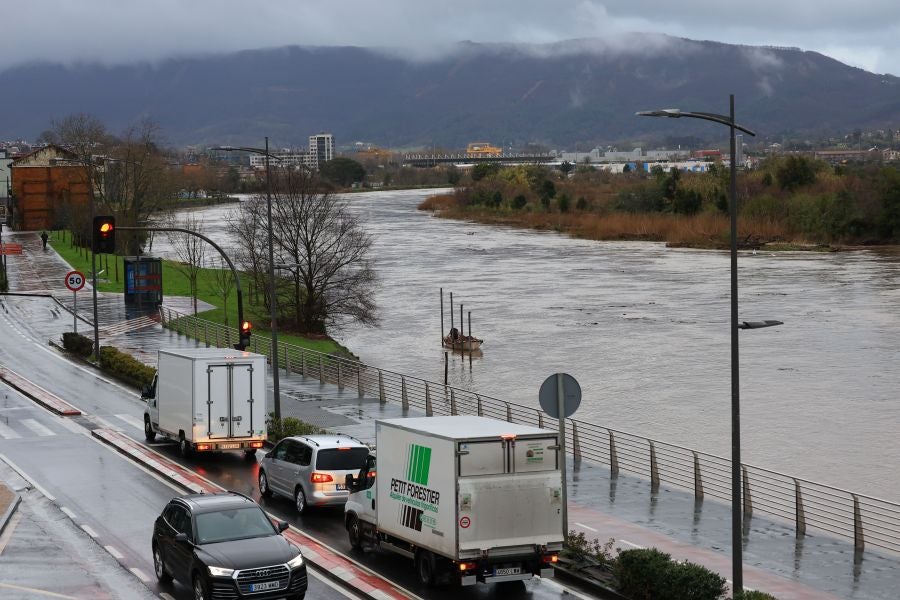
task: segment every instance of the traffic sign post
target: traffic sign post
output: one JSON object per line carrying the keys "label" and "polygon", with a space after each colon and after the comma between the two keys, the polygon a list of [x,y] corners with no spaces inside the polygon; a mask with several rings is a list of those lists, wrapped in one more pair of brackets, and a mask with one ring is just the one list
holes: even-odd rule
{"label": "traffic sign post", "polygon": [[559,446],[560,450],[559,459],[562,478],[562,523],[564,540],[568,534],[567,497],[566,449],[565,436],[565,419],[573,414],[580,405],[581,397],[581,388],[577,381],[570,375],[563,373],[557,373],[546,378],[539,391],[539,402],[542,408],[549,416],[558,418],[559,426]]}
{"label": "traffic sign post", "polygon": [[71,271],[65,275],[65,284],[67,288],[73,292],[73,330],[77,335],[77,292],[85,286],[85,275],[78,271]]}

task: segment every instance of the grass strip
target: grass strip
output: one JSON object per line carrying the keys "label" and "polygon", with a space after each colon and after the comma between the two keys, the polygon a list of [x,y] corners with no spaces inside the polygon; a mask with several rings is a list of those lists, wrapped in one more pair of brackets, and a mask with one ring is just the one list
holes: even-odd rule
{"label": "grass strip", "polygon": [[[204,268],[199,271],[197,281],[198,299],[216,308],[198,313],[203,319],[237,328],[238,318],[236,289],[232,289],[228,297],[227,308],[223,294],[217,291],[216,275],[219,269]],[[71,244],[71,233],[63,231],[53,231],[49,243],[58,254],[74,269],[85,273],[90,279],[91,267],[91,256],[89,251]],[[102,273],[98,279],[98,291],[124,294],[124,258],[117,255],[97,255],[97,271]],[[279,342],[297,345],[314,351],[345,356],[353,356],[349,350],[330,338],[311,338],[279,330],[278,334]],[[162,264],[163,291],[165,296],[191,296],[189,279],[178,267],[176,262],[163,259]],[[264,305],[251,304],[251,297],[244,289],[244,317],[253,323],[253,336],[270,338],[268,311]]]}

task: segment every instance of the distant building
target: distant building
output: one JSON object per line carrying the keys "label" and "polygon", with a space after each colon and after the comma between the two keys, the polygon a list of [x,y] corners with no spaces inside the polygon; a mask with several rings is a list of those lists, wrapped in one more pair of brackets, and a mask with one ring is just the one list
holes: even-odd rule
{"label": "distant building", "polygon": [[[270,167],[305,167],[315,169],[316,165],[315,157],[307,152],[288,151],[288,152],[273,153],[269,161]],[[265,156],[255,154],[251,154],[249,158],[251,167],[255,169],[265,169]]]}
{"label": "distant building", "polygon": [[320,133],[315,135],[309,136],[309,154],[311,158],[315,163],[313,167],[318,170],[323,163],[334,159],[334,139],[332,134],[324,133]]}
{"label": "distant building", "polygon": [[589,152],[564,152],[558,153],[558,159],[563,162],[568,162],[575,164],[620,163],[647,161],[660,161],[684,159],[688,158],[690,154],[687,150],[650,150],[645,152],[640,148],[635,148],[631,151],[610,151],[602,152],[599,148],[595,148]]}
{"label": "distant building", "polygon": [[12,213],[9,222],[14,229],[29,230],[44,230],[57,228],[64,225],[82,225],[87,227],[87,208],[90,202],[89,174],[87,167],[77,162],[77,155],[56,145],[49,145],[14,160],[11,165]]}

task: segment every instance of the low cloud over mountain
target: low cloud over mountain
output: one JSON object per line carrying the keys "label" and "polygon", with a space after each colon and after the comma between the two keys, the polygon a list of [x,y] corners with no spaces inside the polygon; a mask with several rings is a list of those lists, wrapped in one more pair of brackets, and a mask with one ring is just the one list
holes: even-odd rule
{"label": "low cloud over mountain", "polygon": [[0,138],[35,137],[53,120],[74,112],[90,112],[116,131],[146,116],[158,121],[172,144],[256,143],[267,134],[276,146],[305,145],[306,136],[319,131],[334,132],[339,143],[362,140],[392,147],[459,147],[476,140],[517,145],[533,141],[559,147],[641,138],[652,133],[722,137],[721,127],[695,122],[636,118],[636,110],[675,107],[689,110],[727,113],[729,92],[736,95],[738,122],[767,136],[790,132],[835,132],[874,126],[900,128],[900,79],[850,67],[817,53],[788,48],[753,47],[694,41],[655,34],[637,34],[606,39],[588,39],[542,45],[462,43],[439,57],[406,57],[400,50],[347,47],[286,47],[119,66],[40,64],[21,65],[0,72]]}

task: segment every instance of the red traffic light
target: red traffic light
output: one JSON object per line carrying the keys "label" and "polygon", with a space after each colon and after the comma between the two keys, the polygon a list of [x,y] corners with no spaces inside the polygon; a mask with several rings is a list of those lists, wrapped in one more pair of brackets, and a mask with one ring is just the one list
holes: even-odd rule
{"label": "red traffic light", "polygon": [[115,237],[115,218],[112,216],[95,216],[93,223],[93,246],[94,252],[110,254],[115,252],[116,248]]}

